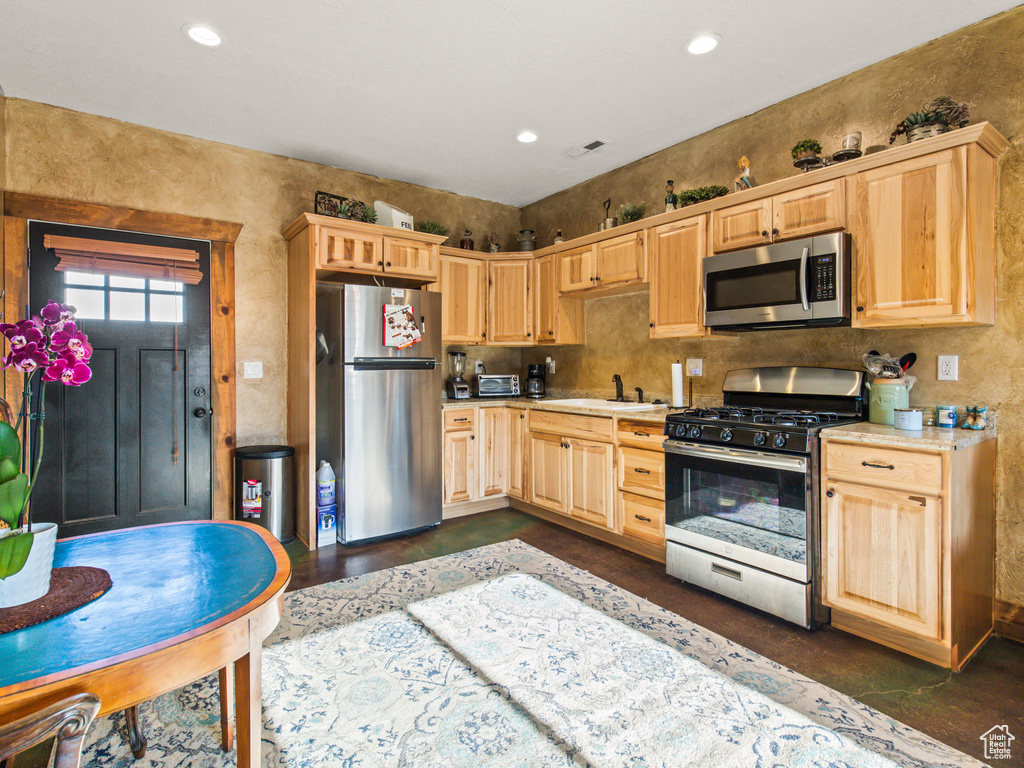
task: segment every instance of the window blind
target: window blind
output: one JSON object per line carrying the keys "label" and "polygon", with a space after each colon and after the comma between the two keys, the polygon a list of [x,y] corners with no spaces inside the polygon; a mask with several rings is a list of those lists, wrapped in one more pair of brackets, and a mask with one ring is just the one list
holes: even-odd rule
{"label": "window blind", "polygon": [[45,234],[44,247],[52,249],[58,258],[57,271],[78,271],[128,276],[181,282],[192,285],[200,284],[203,274],[199,267],[199,252],[195,250],[89,239]]}

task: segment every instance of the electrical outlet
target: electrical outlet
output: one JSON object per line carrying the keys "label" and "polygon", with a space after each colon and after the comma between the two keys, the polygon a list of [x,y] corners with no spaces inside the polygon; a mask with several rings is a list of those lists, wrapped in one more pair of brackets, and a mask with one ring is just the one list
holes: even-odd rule
{"label": "electrical outlet", "polygon": [[555,374],[556,370],[556,361],[549,356],[546,358],[547,374]]}
{"label": "electrical outlet", "polygon": [[263,377],[262,361],[256,361],[254,362],[243,362],[244,378],[247,379],[259,379]]}
{"label": "electrical outlet", "polygon": [[478,376],[485,373],[485,366],[484,361],[480,360],[475,360],[475,372]]}
{"label": "electrical outlet", "polygon": [[686,359],[686,371],[688,376],[695,377],[702,377],[703,373],[703,359]]}
{"label": "electrical outlet", "polygon": [[958,381],[958,356],[954,355],[950,356],[944,355],[938,356],[938,369],[937,380],[942,381]]}

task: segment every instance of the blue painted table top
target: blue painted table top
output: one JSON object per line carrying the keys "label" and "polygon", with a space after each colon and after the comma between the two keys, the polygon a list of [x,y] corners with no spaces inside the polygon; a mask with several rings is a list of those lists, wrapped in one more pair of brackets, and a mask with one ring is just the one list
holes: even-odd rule
{"label": "blue painted table top", "polygon": [[226,522],[147,526],[57,542],[54,566],[88,565],[105,569],[110,575],[113,587],[100,598],[68,614],[31,627],[0,635],[0,688],[107,659],[185,634],[238,610],[257,597],[271,584],[278,570],[274,554],[256,531]]}

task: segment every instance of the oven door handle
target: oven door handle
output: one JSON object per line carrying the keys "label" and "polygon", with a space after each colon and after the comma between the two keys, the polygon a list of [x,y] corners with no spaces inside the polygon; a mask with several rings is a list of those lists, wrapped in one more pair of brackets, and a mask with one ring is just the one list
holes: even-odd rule
{"label": "oven door handle", "polygon": [[807,464],[806,458],[783,456],[755,451],[739,451],[713,446],[697,445],[677,442],[669,440],[664,443],[664,452],[680,455],[746,465],[751,465],[787,471],[806,472]]}
{"label": "oven door handle", "polygon": [[809,306],[807,284],[807,271],[809,251],[809,247],[803,247],[800,263],[800,287],[802,308],[805,312],[809,312]]}

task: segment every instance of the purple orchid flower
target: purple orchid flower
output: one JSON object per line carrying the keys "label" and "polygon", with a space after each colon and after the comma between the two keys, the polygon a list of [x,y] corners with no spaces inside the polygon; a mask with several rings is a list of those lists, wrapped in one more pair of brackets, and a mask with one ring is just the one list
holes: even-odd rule
{"label": "purple orchid flower", "polygon": [[63,328],[66,323],[74,320],[74,312],[66,306],[51,299],[42,309],[39,316],[42,322],[45,326],[59,330]]}
{"label": "purple orchid flower", "polygon": [[58,355],[69,354],[81,361],[86,362],[90,359],[93,349],[89,343],[86,335],[77,329],[75,322],[71,321],[64,324],[63,328],[53,333],[51,339],[51,350]]}
{"label": "purple orchid flower", "polygon": [[42,378],[44,382],[58,381],[65,385],[74,386],[79,386],[90,380],[92,372],[87,364],[70,354],[64,354],[56,359],[45,368]]}
{"label": "purple orchid flower", "polygon": [[28,343],[33,342],[38,343],[43,341],[43,334],[40,326],[32,319],[26,319],[13,324],[9,323],[4,323],[0,324],[0,331],[9,341],[12,350],[22,348]]}
{"label": "purple orchid flower", "polygon": [[25,374],[31,374],[41,367],[47,366],[50,362],[43,345],[33,340],[16,349],[12,348],[10,352],[0,363],[4,368],[13,367],[19,372]]}

